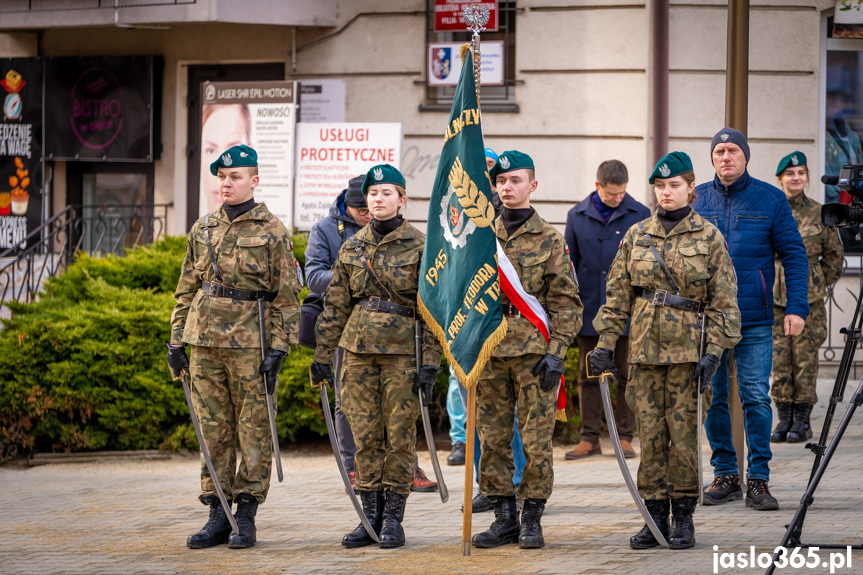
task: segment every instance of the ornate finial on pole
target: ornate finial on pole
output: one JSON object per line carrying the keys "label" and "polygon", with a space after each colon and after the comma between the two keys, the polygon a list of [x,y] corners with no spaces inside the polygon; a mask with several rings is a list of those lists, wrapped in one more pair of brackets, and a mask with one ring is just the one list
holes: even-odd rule
{"label": "ornate finial on pole", "polygon": [[480,93],[480,54],[479,37],[480,33],[486,29],[485,26],[488,22],[490,17],[490,13],[488,8],[479,8],[478,4],[474,4],[473,7],[468,6],[464,6],[463,17],[468,29],[472,32],[472,47],[474,54],[473,68],[476,88],[477,102],[479,105]]}

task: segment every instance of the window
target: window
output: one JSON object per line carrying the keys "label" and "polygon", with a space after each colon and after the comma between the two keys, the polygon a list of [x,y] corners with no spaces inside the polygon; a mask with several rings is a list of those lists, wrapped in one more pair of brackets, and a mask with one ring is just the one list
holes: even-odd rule
{"label": "window", "polygon": [[[494,42],[503,42],[503,85],[483,85],[481,89],[481,100],[484,111],[502,110],[510,112],[518,110],[515,100],[515,44],[516,0],[498,0],[498,31],[483,31],[480,36],[480,50],[482,54],[484,44]],[[461,44],[471,42],[472,35],[469,31],[459,32],[434,32],[435,14],[435,0],[427,0],[427,27],[423,66],[427,75],[433,72],[428,70],[427,57],[428,43],[450,42]],[[456,86],[429,86],[426,78],[426,105],[421,105],[420,110],[439,111],[449,111]],[[450,57],[459,58],[456,53]]]}

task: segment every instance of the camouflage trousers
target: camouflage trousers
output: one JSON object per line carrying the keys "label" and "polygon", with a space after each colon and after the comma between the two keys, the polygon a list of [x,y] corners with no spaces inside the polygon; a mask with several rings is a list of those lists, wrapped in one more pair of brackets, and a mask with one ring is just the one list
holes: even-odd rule
{"label": "camouflage trousers", "polygon": [[514,465],[511,443],[514,435],[514,415],[517,407],[519,426],[526,461],[517,495],[522,501],[528,498],[548,499],[553,489],[553,469],[552,436],[555,423],[557,387],[547,393],[541,390],[538,377],[531,372],[543,356],[539,354],[527,354],[519,357],[492,357],[485,367],[477,384],[476,419],[481,446],[481,455],[479,465],[479,491],[486,496],[511,496],[516,494],[513,483]]}
{"label": "camouflage trousers", "polygon": [[[260,349],[244,349],[191,346],[190,358],[190,370],[193,404],[201,425],[203,437],[226,498],[230,501],[242,493],[250,494],[263,504],[269,487],[272,462],[272,448],[263,380],[258,371],[261,362]],[[213,482],[202,456],[201,461],[201,497],[216,494]],[[240,464],[237,469],[237,445],[239,446]]]}
{"label": "camouflage trousers", "polygon": [[[637,423],[641,449],[641,456],[637,479],[638,492],[644,500],[665,500],[670,498],[697,497],[699,489],[697,471],[697,382],[690,380],[695,364],[686,363],[669,365],[632,364],[626,392],[626,401],[635,414]],[[704,395],[703,413],[706,417],[712,394],[709,386]]]}
{"label": "camouflage trousers", "polygon": [[817,401],[816,384],[819,366],[818,356],[820,348],[827,336],[827,320],[824,300],[810,303],[810,314],[807,318],[802,333],[797,336],[785,336],[784,331],[785,308],[774,306],[774,310],[776,321],[773,328],[773,382],[770,394],[776,403],[797,403],[814,405]]}
{"label": "camouflage trousers", "polygon": [[415,467],[416,424],[419,413],[418,396],[411,390],[416,377],[415,357],[406,355],[358,354],[345,350],[341,377],[340,406],[350,425],[356,446],[355,461],[357,489],[364,491],[379,491],[384,489],[405,495],[409,494]]}

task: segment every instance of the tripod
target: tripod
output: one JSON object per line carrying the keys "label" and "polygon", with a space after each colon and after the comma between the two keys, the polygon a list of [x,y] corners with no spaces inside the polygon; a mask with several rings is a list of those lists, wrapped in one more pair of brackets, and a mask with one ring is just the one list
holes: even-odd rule
{"label": "tripod", "polygon": [[[842,329],[841,333],[845,335],[846,341],[821,433],[817,443],[809,443],[805,446],[816,454],[807,488],[778,548],[793,547],[816,547],[814,544],[801,544],[800,539],[804,519],[807,511],[814,501],[813,495],[858,406],[863,405],[863,379],[852,397],[849,406],[838,427],[834,438],[828,443],[828,438],[837,403],[842,402],[850,371],[863,326],[863,315],[860,308],[863,303],[863,288],[857,296],[855,311],[850,326]],[[770,575],[774,572],[780,553],[776,552],[765,574]],[[825,549],[849,547],[845,545],[827,544],[820,544],[816,546]],[[851,545],[852,549],[863,549],[863,545]]]}

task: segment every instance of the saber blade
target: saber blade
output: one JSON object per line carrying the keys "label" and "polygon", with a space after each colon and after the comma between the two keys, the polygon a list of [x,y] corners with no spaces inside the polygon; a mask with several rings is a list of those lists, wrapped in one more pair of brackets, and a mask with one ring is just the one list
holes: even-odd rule
{"label": "saber blade", "polygon": [[336,439],[336,434],[330,408],[326,382],[322,382],[320,389],[321,404],[324,414],[330,443],[337,462],[337,466],[344,483],[345,489],[362,524],[367,533],[375,542],[379,542],[379,538],[372,527],[361,506],[351,485],[350,479],[339,454],[339,450]]}
{"label": "saber blade", "polygon": [[239,534],[239,529],[231,511],[231,507],[228,503],[215,470],[204,441],[200,423],[194,410],[192,403],[190,387],[187,374],[184,370],[181,374],[182,385],[196,435],[205,463],[224,511],[234,533]]}
{"label": "saber blade", "polygon": [[[436,450],[428,408],[425,404],[423,390],[419,389],[419,398],[424,431],[434,472],[439,488],[440,497],[442,502],[446,503],[449,497],[448,492],[440,466]],[[417,378],[419,375],[419,370],[422,364],[422,324],[418,319],[415,323],[415,344],[416,368]]]}
{"label": "saber blade", "polygon": [[[273,455],[275,459],[277,471],[278,481],[283,483],[283,474],[276,425],[276,419],[273,396],[267,392],[266,373],[262,377],[269,420],[269,424],[273,448]],[[266,345],[263,302],[263,298],[258,298],[257,303],[262,361],[266,360]]]}
{"label": "saber blade", "polygon": [[614,417],[608,383],[609,372],[603,372],[600,376],[600,388],[607,424],[619,466],[627,487],[647,526],[661,546],[667,548],[669,545],[646,508],[638,492],[625,461]]}

